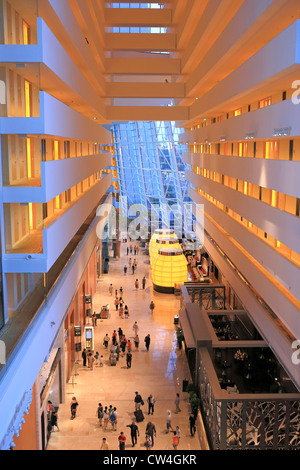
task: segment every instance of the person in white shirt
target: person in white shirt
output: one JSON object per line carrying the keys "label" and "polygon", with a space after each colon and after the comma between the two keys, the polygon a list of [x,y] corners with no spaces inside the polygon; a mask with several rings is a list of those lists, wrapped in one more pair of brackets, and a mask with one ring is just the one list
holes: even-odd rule
{"label": "person in white shirt", "polygon": [[136,320],[133,326],[133,329],[136,337],[137,333],[138,335],[139,328]]}

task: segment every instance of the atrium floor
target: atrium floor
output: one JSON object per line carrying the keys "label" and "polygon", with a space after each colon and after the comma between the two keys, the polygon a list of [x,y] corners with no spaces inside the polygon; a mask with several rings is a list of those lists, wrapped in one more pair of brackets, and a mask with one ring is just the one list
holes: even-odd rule
{"label": "atrium floor", "polygon": [[[104,356],[104,367],[94,366],[93,371],[82,365],[81,353],[76,374],[66,386],[66,402],[59,407],[58,417],[59,431],[52,432],[48,445],[48,450],[100,450],[102,438],[106,437],[110,451],[118,448],[118,436],[122,430],[126,437],[126,449],[131,450],[130,430],[127,426],[134,420],[134,399],[136,390],[141,394],[145,402],[143,409],[145,420],[138,424],[140,436],[134,450],[145,450],[144,446],[146,425],[150,420],[157,427],[153,450],[172,450],[172,433],[166,433],[166,424],[167,410],[171,410],[173,429],[178,425],[181,431],[181,438],[178,450],[198,450],[207,448],[201,422],[198,427],[198,433],[193,437],[189,436],[189,410],[188,394],[182,392],[182,379],[191,379],[184,349],[178,351],[176,339],[176,327],[174,323],[174,316],[180,309],[180,297],[154,292],[151,281],[149,257],[140,249],[139,255],[127,255],[126,251],[127,245],[122,243],[120,259],[110,260],[108,274],[104,274],[98,282],[97,292],[93,300],[93,310],[99,312],[103,305],[110,304],[110,314],[108,319],[98,320],[95,329],[95,351]],[[140,345],[138,351],[132,346],[133,356],[131,369],[126,368],[126,358],[121,356],[116,366],[109,366],[109,351],[103,347],[103,338],[107,332],[111,339],[113,331],[121,327],[127,338],[133,340],[134,334],[132,327],[136,320],[139,328]],[[117,407],[118,417],[117,431],[113,431],[110,424],[105,432],[99,425],[96,414],[98,402],[105,406]],[[115,290],[123,287],[123,299],[129,309],[130,317],[121,319],[114,306]],[[70,420],[70,403],[72,396],[76,396],[79,404],[77,415],[74,420]],[[130,268],[124,276],[123,266],[128,264],[129,257],[137,259],[137,271],[133,276]],[[147,398],[151,393],[156,399],[154,415],[148,416]],[[176,393],[180,394],[181,401],[180,405],[181,411],[176,415],[174,402]],[[150,350],[146,351],[144,338],[149,332],[151,339]],[[154,313],[150,313],[149,305],[152,298],[155,304]],[[145,274],[146,280],[146,289],[142,289],[141,280]],[[112,282],[114,295],[110,296],[108,289]],[[135,289],[135,279],[139,279],[139,290]]]}

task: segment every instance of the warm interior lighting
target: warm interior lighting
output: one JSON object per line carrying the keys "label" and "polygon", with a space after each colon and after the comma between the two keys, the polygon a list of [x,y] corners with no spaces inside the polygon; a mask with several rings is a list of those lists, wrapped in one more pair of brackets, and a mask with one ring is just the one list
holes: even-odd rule
{"label": "warm interior lighting", "polygon": [[149,245],[149,255],[156,243],[157,238],[158,239],[166,238],[168,237],[170,239],[178,239],[176,235],[172,229],[157,229],[152,236]]}
{"label": "warm interior lighting", "polygon": [[29,226],[30,230],[33,230],[33,204],[31,203],[28,204],[29,216]]}
{"label": "warm interior lighting", "polygon": [[239,157],[242,157],[243,155],[243,144],[241,143],[239,143]]}
{"label": "warm interior lighting", "polygon": [[149,245],[149,252],[151,266],[155,260],[159,252],[159,250],[164,248],[169,247],[180,249],[181,249],[181,247],[177,238],[177,236],[173,237],[175,238],[164,238],[164,237],[156,239],[155,243],[151,245],[151,248]]}
{"label": "warm interior lighting", "polygon": [[23,23],[23,43],[24,45],[28,45],[29,43],[29,26],[24,20]]}
{"label": "warm interior lighting", "polygon": [[247,194],[248,187],[247,182],[244,182],[244,195],[248,195]]}
{"label": "warm interior lighting", "polygon": [[183,253],[182,249],[168,247],[160,250],[152,266],[152,280],[156,291],[168,292],[170,293],[174,291],[175,286],[184,284],[188,279],[187,260]]}
{"label": "warm interior lighting", "polygon": [[[59,158],[59,144],[57,140],[55,140],[54,143],[54,160],[58,160]],[[55,205],[56,209],[59,209],[60,207],[60,197],[58,194],[55,199]]]}
{"label": "warm interior lighting", "polygon": [[28,179],[31,178],[32,178],[32,174],[31,157],[31,142],[29,138],[26,139],[27,149],[27,171]]}
{"label": "warm interior lighting", "polygon": [[30,96],[30,84],[26,79],[25,81],[25,116],[27,117],[31,117],[31,113]]}
{"label": "warm interior lighting", "polygon": [[266,142],[265,149],[265,158],[268,159],[270,158],[270,142]]}
{"label": "warm interior lighting", "polygon": [[274,190],[272,190],[271,203],[272,206],[275,207],[276,207],[277,192]]}

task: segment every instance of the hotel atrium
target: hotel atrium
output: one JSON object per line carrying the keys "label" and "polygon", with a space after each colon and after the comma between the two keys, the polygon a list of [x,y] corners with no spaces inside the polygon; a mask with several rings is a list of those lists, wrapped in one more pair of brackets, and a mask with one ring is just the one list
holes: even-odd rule
{"label": "hotel atrium", "polygon": [[[111,2],[103,0],[0,0],[0,245],[0,450],[101,450],[105,438],[110,451],[121,449],[120,433],[126,436],[125,450],[172,451],[228,450],[296,450],[300,445],[300,0],[176,0],[149,2]],[[102,423],[97,412],[99,403],[117,408],[117,424]],[[121,329],[126,340],[123,352],[116,351],[112,335]],[[149,435],[150,395],[155,397],[151,418],[157,432]],[[135,400],[137,390],[144,400],[142,420]],[[129,427],[135,421],[140,431],[135,445]],[[70,413],[72,398],[78,401],[76,419]],[[168,409],[172,415],[172,425],[166,427]],[[111,341],[106,349],[103,339],[107,333]],[[132,343],[132,358],[129,362],[129,339]],[[152,337],[149,349],[143,338]],[[136,343],[135,321],[140,342]],[[85,365],[83,350],[89,357]],[[174,444],[180,430],[179,445]]]}

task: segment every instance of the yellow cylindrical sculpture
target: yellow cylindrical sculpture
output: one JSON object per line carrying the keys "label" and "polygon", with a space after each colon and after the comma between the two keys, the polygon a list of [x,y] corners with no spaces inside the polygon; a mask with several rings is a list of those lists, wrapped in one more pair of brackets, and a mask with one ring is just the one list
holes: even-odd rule
{"label": "yellow cylindrical sculpture", "polygon": [[152,264],[157,256],[160,249],[167,247],[177,248],[181,249],[181,246],[177,238],[167,238],[161,237],[163,238],[158,238],[156,239],[154,245],[153,243],[150,249],[149,247],[150,263]]}
{"label": "yellow cylindrical sculpture", "polygon": [[165,237],[171,238],[175,238],[177,241],[177,237],[176,235],[172,229],[157,229],[152,236],[149,243],[149,255],[156,243],[156,240],[160,238],[167,238]]}
{"label": "yellow cylindrical sculpture", "polygon": [[181,285],[188,280],[188,271],[186,258],[181,248],[166,247],[159,250],[159,252],[154,261],[152,267],[152,280],[155,291],[167,293],[174,293],[174,289],[175,285]]}

